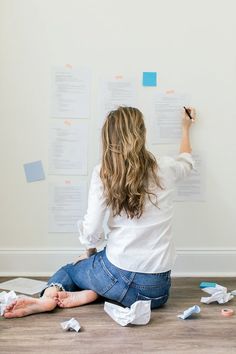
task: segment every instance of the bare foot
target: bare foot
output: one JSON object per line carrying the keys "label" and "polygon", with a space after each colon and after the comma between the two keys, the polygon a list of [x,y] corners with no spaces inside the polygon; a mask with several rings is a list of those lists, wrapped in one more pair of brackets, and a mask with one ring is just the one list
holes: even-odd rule
{"label": "bare foot", "polygon": [[57,293],[58,298],[57,303],[59,307],[64,308],[76,307],[82,305],[95,301],[98,297],[97,293],[91,290],[81,290],[83,291],[74,292],[70,292],[62,291]]}
{"label": "bare foot", "polygon": [[56,299],[57,298],[58,288],[55,286],[51,286],[47,288],[46,288],[43,294],[42,298],[46,298],[44,297]]}
{"label": "bare foot", "polygon": [[49,311],[53,310],[57,305],[57,303],[54,299],[50,298],[39,298],[41,299],[26,297],[24,298],[20,298],[14,301],[8,306],[6,308],[3,316],[6,318],[23,317],[31,314]]}

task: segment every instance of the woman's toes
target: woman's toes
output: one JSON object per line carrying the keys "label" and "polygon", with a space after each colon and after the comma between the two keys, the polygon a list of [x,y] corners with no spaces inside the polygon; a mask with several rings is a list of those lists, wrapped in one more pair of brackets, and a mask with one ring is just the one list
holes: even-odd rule
{"label": "woman's toes", "polygon": [[58,304],[59,307],[64,307],[63,301],[59,301]]}
{"label": "woman's toes", "polygon": [[17,302],[16,301],[15,299],[13,302],[8,305],[7,305],[5,310],[9,311],[13,309]]}

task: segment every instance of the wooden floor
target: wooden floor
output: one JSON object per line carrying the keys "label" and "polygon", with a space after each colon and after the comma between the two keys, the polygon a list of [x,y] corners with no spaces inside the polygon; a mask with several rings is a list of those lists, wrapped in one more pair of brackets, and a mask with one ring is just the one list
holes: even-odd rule
{"label": "wooden floor", "polygon": [[[83,354],[90,353],[107,353],[111,354],[120,353],[136,354],[143,353],[222,353],[236,353],[236,339],[235,335],[236,319],[236,314],[230,318],[224,318],[221,314],[222,305],[212,304],[208,305],[200,304],[200,298],[204,294],[199,288],[199,282],[203,280],[211,281],[210,279],[186,278],[172,279],[172,289],[170,298],[167,304],[161,309],[153,310],[150,323],[145,326],[136,326],[122,327],[115,323],[103,310],[103,303],[92,304],[78,308],[68,309],[57,309],[50,313],[39,314],[17,319],[6,319],[0,317],[0,354],[31,353],[79,353]],[[175,316],[194,304],[199,304],[202,312],[195,319],[181,320]],[[73,317],[77,318],[82,327],[81,332],[63,332],[59,323]],[[236,280],[232,278],[214,279],[218,283],[225,286],[230,290],[236,289]],[[236,311],[236,299],[226,305]],[[4,282],[7,278],[0,278]]]}

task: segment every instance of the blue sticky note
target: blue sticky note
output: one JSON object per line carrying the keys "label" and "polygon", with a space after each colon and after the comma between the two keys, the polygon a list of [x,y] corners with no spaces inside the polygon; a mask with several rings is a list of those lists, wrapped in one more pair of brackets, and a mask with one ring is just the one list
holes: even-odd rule
{"label": "blue sticky note", "polygon": [[24,168],[27,182],[33,182],[46,179],[45,178],[45,176],[43,168],[42,163],[41,161],[37,161],[25,164],[24,163]]}
{"label": "blue sticky note", "polygon": [[201,282],[199,286],[201,288],[212,287],[216,287],[216,283],[214,282]]}
{"label": "blue sticky note", "polygon": [[155,72],[143,72],[143,86],[153,86],[151,87],[157,86],[157,73]]}

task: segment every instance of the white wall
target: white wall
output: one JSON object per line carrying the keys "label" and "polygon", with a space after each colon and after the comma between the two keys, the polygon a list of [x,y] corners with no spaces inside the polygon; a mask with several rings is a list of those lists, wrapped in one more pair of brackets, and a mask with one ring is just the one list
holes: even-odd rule
{"label": "white wall", "polygon": [[[47,234],[47,181],[27,184],[24,176],[23,163],[42,159],[46,173],[48,168],[48,129],[50,117],[50,92],[51,66],[68,64],[91,67],[93,74],[93,82],[89,145],[89,172],[97,160],[98,132],[95,128],[98,110],[96,105],[99,77],[111,73],[133,74],[138,78],[143,71],[159,71],[159,89],[173,88],[177,91],[190,93],[200,118],[193,130],[193,148],[207,153],[206,202],[196,203],[179,203],[176,207],[176,214],[174,227],[176,244],[179,256],[176,263],[175,274],[216,275],[236,275],[235,211],[236,189],[235,142],[236,120],[235,108],[236,50],[235,42],[236,24],[235,20],[236,4],[235,0],[145,0],[83,0],[0,0],[0,106],[1,128],[0,150],[1,182],[0,186],[1,206],[0,274],[48,274],[65,262],[74,258],[81,250],[75,234]],[[141,106],[146,117],[146,124],[150,127],[150,99],[154,89],[149,89],[141,98]],[[164,154],[174,146],[150,145],[150,149],[156,153]]]}

